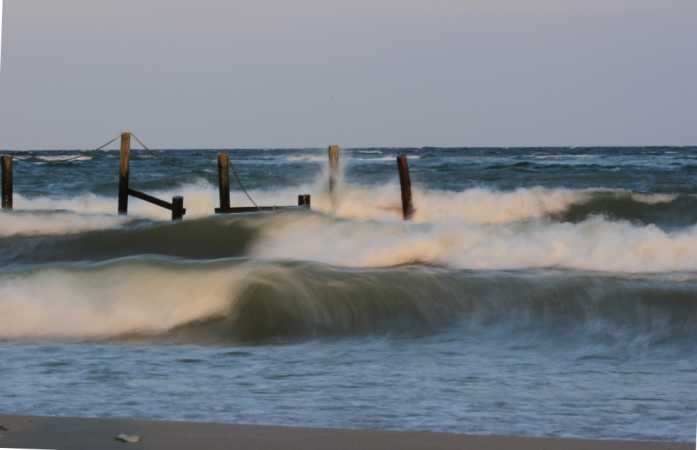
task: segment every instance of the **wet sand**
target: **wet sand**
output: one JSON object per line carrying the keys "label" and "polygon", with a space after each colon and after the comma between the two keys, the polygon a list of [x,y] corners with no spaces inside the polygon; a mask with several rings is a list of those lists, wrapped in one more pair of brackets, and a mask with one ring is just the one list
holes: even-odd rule
{"label": "wet sand", "polygon": [[[156,450],[228,450],[233,449],[258,450],[494,450],[691,450],[694,444],[618,441],[602,441],[569,439],[468,436],[442,433],[370,431],[296,428],[178,422],[164,422],[118,419],[93,419],[10,416],[0,416],[0,448],[25,448],[71,450],[147,449]],[[115,437],[120,434],[137,435],[141,439],[139,443],[132,444],[116,441]]]}

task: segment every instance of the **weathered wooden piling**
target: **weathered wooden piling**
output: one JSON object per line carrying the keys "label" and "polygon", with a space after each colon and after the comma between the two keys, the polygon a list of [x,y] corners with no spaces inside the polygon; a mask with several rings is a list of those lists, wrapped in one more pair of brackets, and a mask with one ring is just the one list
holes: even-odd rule
{"label": "weathered wooden piling", "polygon": [[340,162],[340,147],[337,145],[332,145],[328,148],[329,168],[329,193],[333,196],[335,189],[338,185],[339,176],[340,170],[339,166]]}
{"label": "weathered wooden piling", "polygon": [[225,210],[230,209],[230,190],[229,167],[229,155],[226,153],[220,153],[218,156],[218,176],[219,188],[220,206],[220,210]]}
{"label": "weathered wooden piling", "polygon": [[184,204],[184,200],[182,196],[175,196],[172,200],[172,220],[176,221],[178,220],[182,220],[184,216],[185,212]]}
{"label": "weathered wooden piling", "polygon": [[0,164],[2,167],[2,209],[13,209],[13,160],[12,156],[6,155],[0,158],[1,160]]}
{"label": "weathered wooden piling", "polygon": [[412,200],[411,183],[407,155],[401,155],[397,157],[397,162],[400,180],[403,215],[404,220],[409,220],[413,217],[414,211]]}
{"label": "weathered wooden piling", "polygon": [[186,212],[183,203],[183,197],[179,196],[174,196],[171,203],[140,191],[130,188],[129,183],[129,165],[131,138],[132,136],[130,132],[123,132],[121,138],[119,176],[119,184],[118,213],[122,215],[128,214],[128,207],[129,195],[171,211],[172,213],[172,220],[181,220]]}
{"label": "weathered wooden piling", "polygon": [[125,132],[121,134],[120,160],[119,173],[119,186],[118,213],[125,216],[128,212],[129,182],[129,162],[130,150],[131,132]]}
{"label": "weathered wooden piling", "polygon": [[299,195],[298,198],[298,206],[304,208],[311,209],[311,196],[307,194],[303,194],[305,195]]}

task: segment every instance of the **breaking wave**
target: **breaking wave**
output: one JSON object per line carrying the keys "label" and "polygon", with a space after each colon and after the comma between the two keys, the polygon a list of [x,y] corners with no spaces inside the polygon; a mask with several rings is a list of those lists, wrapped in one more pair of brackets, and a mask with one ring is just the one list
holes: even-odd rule
{"label": "breaking wave", "polygon": [[215,217],[172,223],[141,221],[125,226],[70,235],[36,236],[0,240],[3,251],[0,261],[15,264],[75,260],[101,261],[132,255],[163,255],[191,259],[211,259],[246,256],[267,260],[289,260],[318,262],[342,267],[363,268],[391,267],[408,264],[424,264],[460,269],[498,269],[558,268],[605,272],[635,273],[682,272],[697,271],[697,225],[670,232],[653,225],[644,225],[623,221],[614,221],[598,216],[577,223],[542,220],[514,222],[501,224],[455,223],[430,224],[345,220],[318,213],[289,212]]}
{"label": "breaking wave", "polygon": [[[619,190],[547,188],[521,188],[511,191],[500,191],[483,188],[473,188],[458,192],[415,188],[413,194],[416,211],[413,221],[417,223],[440,223],[457,222],[481,224],[501,224],[532,219],[551,218],[562,221],[578,222],[595,215],[601,215],[614,219],[653,223],[666,227],[687,225],[697,223],[697,197],[684,195],[642,194]],[[313,209],[342,219],[384,221],[392,222],[401,221],[400,187],[396,183],[372,186],[342,184],[338,194],[333,200],[328,194],[324,177],[311,183],[277,190],[254,190],[250,192],[259,205],[295,206],[298,194],[311,194]],[[28,197],[16,194],[15,205],[18,210],[62,210],[85,214],[115,214],[116,198],[89,193],[70,197]],[[205,180],[175,189],[149,191],[156,197],[170,199],[176,195],[184,195],[188,218],[210,216],[217,206],[217,188]],[[158,220],[169,219],[170,212],[132,198],[129,203],[129,213],[134,216]],[[233,205],[251,206],[242,193],[232,192]]]}
{"label": "breaking wave", "polygon": [[695,336],[697,301],[693,294],[697,279],[691,276],[644,279],[577,274],[551,271],[501,272],[452,271],[426,267],[404,267],[379,270],[349,270],[309,263],[262,263],[246,261],[223,261],[197,264],[154,259],[143,261],[127,259],[89,267],[66,265],[1,274],[0,279],[0,339],[122,339],[164,339],[178,342],[213,343],[372,333],[422,334],[457,326],[469,334],[486,332],[548,334],[622,340],[629,338],[656,345],[678,338]]}
{"label": "breaking wave", "polygon": [[697,270],[697,226],[674,232],[666,232],[655,226],[640,226],[625,222],[613,222],[598,216],[577,224],[533,221],[501,225],[461,224],[446,224],[442,225],[337,221],[329,217],[317,215],[298,218],[280,215],[270,218],[260,231],[260,236],[253,244],[251,254],[260,258],[316,261],[344,267],[383,267],[417,263],[439,265],[463,269],[495,269],[560,268],[599,271],[645,273]]}

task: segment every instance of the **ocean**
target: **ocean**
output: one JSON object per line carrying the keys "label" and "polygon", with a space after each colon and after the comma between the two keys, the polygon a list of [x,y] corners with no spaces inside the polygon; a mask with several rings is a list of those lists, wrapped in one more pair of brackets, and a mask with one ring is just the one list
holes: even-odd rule
{"label": "ocean", "polygon": [[[693,441],[697,408],[697,148],[383,148],[342,150],[342,175],[334,203],[327,193],[327,149],[229,150],[231,162],[252,198],[260,205],[296,205],[298,194],[312,194],[312,210],[213,216],[218,200],[216,150],[131,151],[131,187],[165,199],[183,194],[187,215],[182,222],[169,221],[169,212],[131,197],[128,217],[117,215],[118,152],[36,151],[15,153],[15,211],[0,214],[0,412],[16,414],[140,418],[345,428],[444,431],[456,433]],[[416,212],[411,222],[402,221],[396,155],[409,155]],[[232,206],[250,206],[233,177]]]}

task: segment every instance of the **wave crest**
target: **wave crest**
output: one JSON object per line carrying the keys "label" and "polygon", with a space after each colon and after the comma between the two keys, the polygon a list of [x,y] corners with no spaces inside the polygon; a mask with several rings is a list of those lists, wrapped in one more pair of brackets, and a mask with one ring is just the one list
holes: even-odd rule
{"label": "wave crest", "polygon": [[[500,224],[551,217],[563,220],[581,220],[592,215],[604,215],[618,219],[656,221],[660,223],[662,215],[669,214],[668,219],[679,219],[680,214],[696,219],[690,211],[697,211],[697,198],[664,194],[641,194],[618,190],[546,188],[541,187],[521,188],[511,191],[500,191],[483,188],[473,188],[458,192],[426,189],[414,187],[413,194],[416,211],[413,221],[417,223],[455,223]],[[314,182],[298,186],[272,190],[254,190],[250,192],[259,205],[295,205],[299,194],[311,193],[314,210],[343,219],[385,221],[392,222],[401,220],[400,187],[396,182],[377,186],[365,186],[342,183],[335,204],[327,192],[326,177],[320,177]],[[116,197],[106,197],[93,194],[84,194],[69,198],[15,196],[17,210],[62,210],[85,214],[114,214],[116,210]],[[176,195],[184,195],[188,218],[198,218],[212,215],[217,205],[218,189],[205,180],[175,189],[149,191],[156,197],[169,199]],[[170,219],[170,212],[136,199],[130,199],[129,212],[132,216],[160,220]],[[233,190],[232,197],[233,205],[250,206],[242,193]]]}
{"label": "wave crest", "polygon": [[638,279],[552,272],[483,272],[453,271],[424,267],[407,267],[379,270],[344,270],[315,264],[228,262],[197,264],[152,260],[148,262],[125,260],[89,268],[63,266],[0,276],[0,339],[161,339],[187,343],[211,343],[364,334],[424,334],[457,326],[469,335],[479,333],[581,335],[595,339],[636,339],[651,343],[661,343],[678,338],[694,336],[697,305],[693,294],[697,281],[695,277]]}

